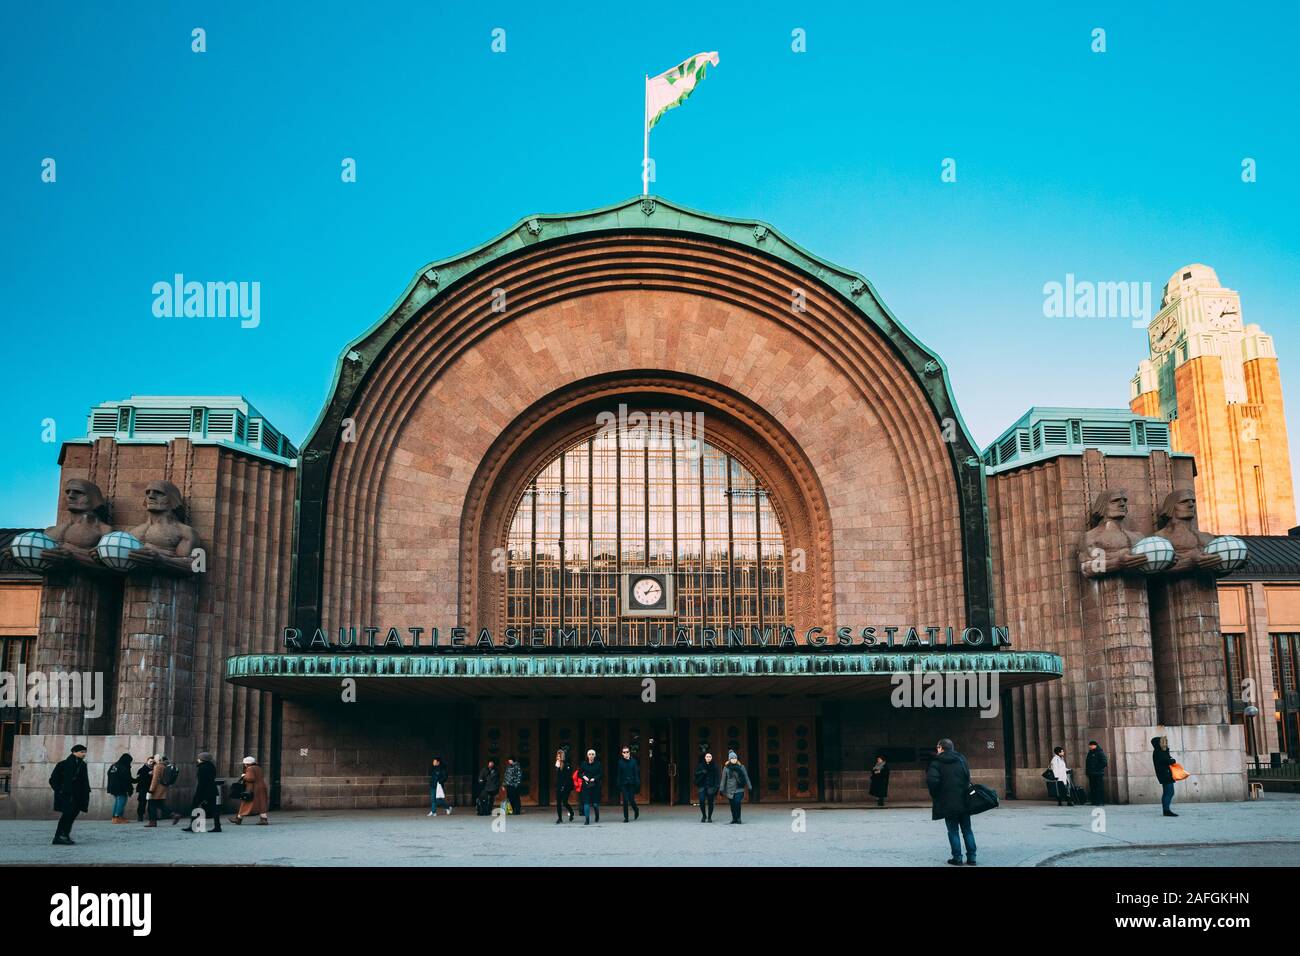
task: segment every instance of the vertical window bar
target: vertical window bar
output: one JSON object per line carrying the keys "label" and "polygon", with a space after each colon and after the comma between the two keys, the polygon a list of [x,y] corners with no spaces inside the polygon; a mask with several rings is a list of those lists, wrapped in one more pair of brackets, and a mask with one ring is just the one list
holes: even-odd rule
{"label": "vertical window bar", "polygon": [[732,458],[728,453],[725,457],[726,481],[727,521],[727,565],[728,620],[730,625],[735,626],[736,622],[736,613],[734,587],[734,550],[733,505]]}

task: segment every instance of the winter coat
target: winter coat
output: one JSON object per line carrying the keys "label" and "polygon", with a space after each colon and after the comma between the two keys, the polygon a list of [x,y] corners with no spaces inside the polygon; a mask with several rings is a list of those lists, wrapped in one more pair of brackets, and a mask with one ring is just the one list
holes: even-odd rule
{"label": "winter coat", "polygon": [[129,763],[125,764],[118,762],[109,767],[107,772],[106,789],[107,793],[114,796],[126,796],[131,794],[133,789],[131,772]]}
{"label": "winter coat", "polygon": [[215,766],[210,761],[204,761],[197,764],[196,775],[197,780],[192,800],[191,809],[207,804],[215,805],[219,798],[219,789],[216,782],[217,774]]}
{"label": "winter coat", "polygon": [[555,776],[555,792],[561,799],[574,790],[573,771],[568,762],[564,761],[558,766],[552,765]]}
{"label": "winter coat", "polygon": [[724,765],[722,772],[721,792],[728,799],[745,790],[753,791],[750,779],[743,764],[738,762],[733,765],[729,762]]}
{"label": "winter coat", "polygon": [[967,814],[966,799],[970,784],[970,773],[965,757],[956,751],[944,751],[931,761],[926,774],[927,787],[932,797],[932,820],[938,820],[953,817],[961,817]]}
{"label": "winter coat", "polygon": [[448,774],[446,769],[443,765],[433,766],[431,764],[429,778],[430,789],[434,789],[438,784],[443,784],[445,790],[445,785],[448,778]]}
{"label": "winter coat", "polygon": [[603,778],[603,767],[601,762],[598,758],[591,762],[583,761],[580,765],[579,772],[582,779],[581,792],[589,796],[594,795],[598,798],[602,788]]}
{"label": "winter coat", "polygon": [[258,764],[249,764],[244,766],[244,770],[241,779],[243,781],[245,797],[241,802],[238,813],[241,817],[256,814],[260,815],[269,812],[269,790],[264,771]]}
{"label": "winter coat", "polygon": [[1170,767],[1176,760],[1168,750],[1160,748],[1159,737],[1151,739],[1153,750],[1153,766],[1158,780],[1161,784],[1174,783]]}
{"label": "winter coat", "polygon": [[160,761],[153,766],[147,795],[150,800],[165,801],[169,787],[162,782],[167,768],[165,762]]}
{"label": "winter coat", "polygon": [[711,796],[716,795],[721,785],[721,770],[719,764],[716,760],[712,762],[701,762],[697,764],[694,777],[697,788],[701,794]]}
{"label": "winter coat", "polygon": [[631,787],[638,790],[641,785],[640,769],[639,762],[633,759],[620,757],[617,765],[616,778],[618,787]]}
{"label": "winter coat", "polygon": [[1108,758],[1103,749],[1099,746],[1094,749],[1090,749],[1087,753],[1085,767],[1086,776],[1093,777],[1103,776],[1108,765]]}
{"label": "winter coat", "polygon": [[889,763],[877,767],[873,765],[871,772],[871,778],[869,788],[869,792],[871,796],[882,799],[887,797],[891,769]]}
{"label": "winter coat", "polygon": [[135,775],[136,793],[141,796],[147,796],[152,776],[152,767],[146,762],[141,764]]}
{"label": "winter coat", "polygon": [[88,812],[90,795],[89,777],[84,759],[70,755],[56,765],[49,779],[49,783],[53,790],[53,810],[62,813],[71,811]]}
{"label": "winter coat", "polygon": [[517,763],[506,766],[504,777],[504,783],[507,788],[517,788],[522,785],[523,777],[522,767]]}
{"label": "winter coat", "polygon": [[484,793],[490,796],[494,796],[500,791],[500,779],[498,770],[494,767],[490,768],[485,767],[481,772],[478,779],[480,793]]}
{"label": "winter coat", "polygon": [[1069,771],[1064,758],[1058,755],[1054,755],[1051,762],[1051,770],[1056,780],[1061,783],[1069,785]]}

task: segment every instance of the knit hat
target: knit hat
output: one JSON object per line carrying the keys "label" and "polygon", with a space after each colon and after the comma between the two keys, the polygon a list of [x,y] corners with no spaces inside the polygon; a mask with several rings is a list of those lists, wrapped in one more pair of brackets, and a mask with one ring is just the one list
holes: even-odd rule
{"label": "knit hat", "polygon": [[198,762],[213,762],[213,755],[208,752],[200,752],[197,756]]}
{"label": "knit hat", "polygon": [[248,765],[255,764],[256,762],[255,758],[251,756],[246,756],[242,762],[244,765]]}
{"label": "knit hat", "polygon": [[728,760],[733,760],[738,759],[735,750],[728,750]]}

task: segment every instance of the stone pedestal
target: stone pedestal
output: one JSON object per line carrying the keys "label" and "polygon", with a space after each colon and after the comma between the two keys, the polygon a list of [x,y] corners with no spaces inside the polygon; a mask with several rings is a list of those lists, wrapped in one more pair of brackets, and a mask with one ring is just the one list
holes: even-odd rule
{"label": "stone pedestal", "polygon": [[1147,588],[1145,578],[1118,574],[1110,577],[1084,579],[1082,587],[1084,635],[1082,653],[1085,669],[1086,701],[1086,726],[1095,731],[1108,726],[1125,726],[1155,723],[1156,692]]}
{"label": "stone pedestal", "polygon": [[[123,735],[35,734],[16,737],[11,791],[12,813],[19,818],[39,818],[47,816],[54,821],[53,794],[48,781],[55,765],[68,756],[74,744],[84,744],[87,748],[86,761],[91,792],[88,818],[108,819],[111,815],[113,797],[105,792],[108,767],[126,752],[133,757],[133,774],[146,758],[156,753],[164,754],[181,769],[181,776],[167,797],[167,809],[188,812],[195,783],[194,749],[192,739],[139,735]],[[127,816],[134,821],[136,810],[136,797],[133,792],[128,803]]]}
{"label": "stone pedestal", "polygon": [[[98,716],[90,717],[86,707],[62,700],[59,705],[32,708],[32,734],[105,734],[113,729],[114,646],[120,606],[122,585],[119,579],[80,570],[69,570],[46,577],[41,597],[35,662],[28,667],[29,676],[38,671],[48,686],[51,680],[66,688],[75,674],[77,685],[102,686],[104,699],[98,702]],[[57,676],[59,672],[67,672],[62,679]]]}
{"label": "stone pedestal", "polygon": [[1205,573],[1154,580],[1151,587],[1151,623],[1157,694],[1157,720],[1172,725],[1212,725],[1226,723],[1228,694],[1224,664],[1224,647],[1220,622],[1217,590],[1214,577]]}
{"label": "stone pedestal", "polygon": [[194,578],[135,573],[128,577],[123,597],[121,633],[117,658],[115,731],[119,735],[189,738],[192,733],[193,695],[193,665],[197,610],[197,584]]}
{"label": "stone pedestal", "polygon": [[1186,780],[1176,784],[1176,802],[1209,802],[1246,800],[1248,790],[1244,730],[1243,726],[1226,724],[1125,727],[1112,728],[1098,738],[1109,751],[1111,777],[1115,790],[1112,796],[1120,803],[1159,803],[1162,789],[1153,768],[1151,738],[1161,736],[1168,738],[1170,752],[1191,776]]}

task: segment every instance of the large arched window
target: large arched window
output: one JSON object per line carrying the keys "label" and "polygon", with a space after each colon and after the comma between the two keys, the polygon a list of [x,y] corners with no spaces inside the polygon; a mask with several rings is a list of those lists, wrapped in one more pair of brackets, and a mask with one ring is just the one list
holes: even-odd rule
{"label": "large arched window", "polygon": [[[584,636],[597,626],[607,644],[633,645],[660,639],[661,627],[772,627],[785,621],[785,558],[782,531],[766,492],[747,468],[727,453],[700,438],[661,440],[654,426],[604,430],[573,445],[539,469],[529,483],[511,521],[507,545],[506,626],[575,629]],[[620,616],[620,575],[638,571],[670,573],[674,583],[674,614],[650,621]]]}

